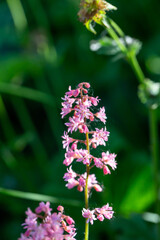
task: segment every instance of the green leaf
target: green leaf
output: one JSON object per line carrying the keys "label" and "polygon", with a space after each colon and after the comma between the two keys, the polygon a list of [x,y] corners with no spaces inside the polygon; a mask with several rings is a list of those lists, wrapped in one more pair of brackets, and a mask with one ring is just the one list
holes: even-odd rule
{"label": "green leaf", "polygon": [[120,53],[120,50],[115,41],[108,37],[104,37],[98,40],[95,40],[91,41],[90,45],[90,49],[93,51],[97,51],[98,54],[112,55],[116,55],[116,54]]}
{"label": "green leaf", "polygon": [[4,56],[0,61],[1,68],[0,69],[0,82],[8,82],[13,81],[13,80],[16,76],[20,76],[26,73],[28,74],[28,73],[32,75],[37,77],[38,76],[42,73],[42,62],[37,58],[33,56],[27,55],[17,55],[9,57],[8,57],[4,59]]}
{"label": "green leaf", "polygon": [[93,33],[96,34],[96,32],[93,27],[92,22],[91,20],[90,20],[86,22],[85,25],[88,30]]}
{"label": "green leaf", "polygon": [[0,93],[12,95],[19,97],[20,97],[36,101],[46,104],[49,104],[51,106],[55,106],[55,102],[52,96],[48,94],[42,92],[29,88],[20,86],[16,84],[11,84],[0,82]]}
{"label": "green leaf", "polygon": [[156,109],[160,104],[160,82],[154,82],[149,79],[145,79],[145,81],[144,83],[139,85],[138,94],[139,97],[142,103],[145,104],[150,107],[154,109]]}
{"label": "green leaf", "polygon": [[151,56],[153,57],[149,57],[146,61],[146,66],[150,72],[155,74],[160,75],[160,56]]}
{"label": "green leaf", "polygon": [[126,46],[130,52],[131,54],[136,55],[138,54],[142,46],[142,43],[140,41],[129,36],[125,36],[124,38],[121,38],[121,40]]}
{"label": "green leaf", "polygon": [[[90,45],[90,49],[93,51],[97,51],[98,54],[110,55],[114,55],[115,56],[114,60],[117,60],[121,58],[125,57],[125,56],[122,52],[118,45],[117,45],[116,41],[109,37],[105,36],[98,40],[95,40],[91,41]],[[125,38],[120,38],[120,41],[127,47],[129,52],[134,55],[138,54],[139,50],[140,52],[141,45],[140,41],[139,41],[128,36],[123,37]],[[109,27],[107,20],[106,23],[108,26]]]}
{"label": "green leaf", "polygon": [[103,19],[102,17],[101,24],[103,25],[107,28],[110,28],[110,26],[108,22],[106,17],[104,17]]}
{"label": "green leaf", "polygon": [[73,206],[80,206],[83,204],[80,201],[71,199],[58,198],[46,195],[34,193],[29,192],[25,192],[14,190],[2,188],[0,188],[0,194],[6,195],[12,197],[20,198],[25,199],[36,201],[49,201],[53,203],[60,203]]}
{"label": "green leaf", "polygon": [[136,175],[132,180],[129,187],[128,188],[124,198],[121,203],[120,206],[120,211],[125,212],[129,212],[127,213],[134,212],[140,212],[142,211],[151,204],[152,204],[155,198],[154,190],[153,181],[151,181],[152,177],[151,171],[151,167],[149,165],[145,167],[140,171],[138,176]]}
{"label": "green leaf", "polygon": [[118,10],[116,9],[118,8],[113,5],[107,2],[107,10]]}

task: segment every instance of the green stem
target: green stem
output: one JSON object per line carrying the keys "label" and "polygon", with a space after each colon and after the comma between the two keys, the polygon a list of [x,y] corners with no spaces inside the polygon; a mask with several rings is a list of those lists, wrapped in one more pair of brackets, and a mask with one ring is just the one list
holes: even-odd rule
{"label": "green stem", "polygon": [[[155,186],[155,190],[156,204],[156,211],[158,215],[160,215],[160,211],[159,196],[159,173],[158,156],[158,124],[156,114],[156,110],[150,107],[149,110],[149,116],[150,134],[150,138],[151,150],[153,165],[153,170]],[[159,239],[160,233],[160,222],[158,222],[157,227],[157,239]]]}
{"label": "green stem", "polygon": [[[111,19],[108,20],[111,25],[110,26],[107,30],[112,39],[115,41],[122,52],[122,53],[126,54],[126,55],[128,62],[131,66],[138,80],[142,83],[146,82],[145,81],[145,77],[141,68],[137,60],[136,56],[130,53],[126,47],[120,40],[118,35],[117,34],[117,33],[122,37],[124,37],[125,36],[123,32],[119,26]],[[116,34],[115,29],[117,32]],[[112,27],[113,25],[113,29]]]}
{"label": "green stem", "polygon": [[137,78],[140,82],[140,83],[144,83],[145,81],[145,77],[139,64],[135,55],[133,55],[129,54],[128,57],[128,61],[130,64]]}
{"label": "green stem", "polygon": [[[159,216],[160,216],[160,212],[159,195],[159,175],[158,156],[158,127],[157,123],[156,110],[150,107],[149,110],[149,116],[150,120],[149,123],[150,133],[151,151],[154,173],[155,190],[156,200],[156,211]],[[145,78],[144,74],[137,60],[136,56],[129,52],[127,49],[120,40],[115,31],[116,30],[118,34],[122,37],[123,33],[122,31],[117,24],[110,20],[110,24],[114,27],[112,29],[111,25],[109,29],[107,29],[107,30],[112,39],[116,42],[122,52],[122,53],[126,54],[126,58],[128,62],[131,66],[137,78],[140,83],[145,84],[146,79]],[[160,239],[160,223],[158,223],[157,228],[158,226],[157,233],[157,239]]]}
{"label": "green stem", "polygon": [[[86,177],[85,193],[85,208],[88,209],[89,207],[89,199],[88,184],[88,180],[90,169],[88,164],[86,167],[87,176]],[[86,221],[89,219],[86,219],[85,226],[85,240],[88,240],[89,238],[89,223]],[[88,153],[90,152],[89,145],[89,136],[87,132],[86,134],[86,144],[88,152]]]}
{"label": "green stem", "polygon": [[107,30],[109,34],[112,38],[114,41],[115,39],[115,41],[122,52],[125,53],[127,52],[127,49],[124,45],[120,40],[118,36],[112,27],[110,25],[110,28],[107,28]]}
{"label": "green stem", "polygon": [[116,31],[119,35],[120,37],[124,37],[125,35],[121,28],[117,25],[118,24],[114,22],[111,18],[107,18],[107,19],[110,24]]}

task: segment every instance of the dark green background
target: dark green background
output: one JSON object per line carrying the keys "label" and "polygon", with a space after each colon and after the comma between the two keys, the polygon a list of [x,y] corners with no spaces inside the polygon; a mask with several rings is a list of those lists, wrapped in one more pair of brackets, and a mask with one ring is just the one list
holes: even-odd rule
{"label": "dark green background", "polygon": [[[74,88],[79,82],[86,81],[91,84],[94,96],[99,96],[102,100],[99,105],[105,106],[107,115],[107,129],[111,132],[108,144],[105,148],[99,148],[98,153],[109,150],[117,154],[118,169],[110,175],[104,176],[100,170],[96,171],[98,181],[104,185],[103,193],[92,193],[91,202],[92,207],[99,207],[108,202],[114,207],[115,215],[113,220],[100,223],[96,222],[90,229],[90,239],[139,240],[154,239],[155,231],[155,224],[143,221],[143,212],[154,212],[154,202],[152,168],[150,153],[150,148],[147,107],[142,104],[137,95],[138,83],[129,65],[123,60],[115,62],[112,58],[97,54],[90,51],[89,46],[90,41],[104,35],[105,31],[97,26],[98,35],[96,36],[86,30],[82,23],[78,21],[77,13],[79,9],[79,2],[75,0],[21,0],[27,23],[23,24],[23,18],[17,4],[17,0],[2,1],[0,3],[0,149],[0,185],[4,188],[49,195],[59,198],[77,199],[83,202],[83,193],[66,189],[63,177],[66,168],[62,164],[65,152],[62,148],[61,137],[65,129],[64,124],[67,119],[61,120],[60,116],[61,100],[70,85]],[[160,42],[159,11],[160,5],[158,0],[136,0],[132,1],[122,0],[109,2],[118,7],[118,11],[108,13],[120,26],[126,34],[142,41],[143,45],[138,58],[146,76],[155,81],[159,81],[160,69]],[[11,197],[0,194],[1,228],[0,238],[5,240],[17,239],[22,231],[21,225],[25,217],[24,213],[27,207],[35,208],[39,202]],[[84,221],[81,216],[81,207],[75,207],[64,204],[67,214],[75,219],[78,233],[76,239],[83,239]],[[15,13],[19,18],[16,26],[12,17]],[[58,204],[56,203],[51,205],[55,211]],[[12,7],[8,7],[8,2],[12,2]],[[156,66],[154,60],[157,56]]]}

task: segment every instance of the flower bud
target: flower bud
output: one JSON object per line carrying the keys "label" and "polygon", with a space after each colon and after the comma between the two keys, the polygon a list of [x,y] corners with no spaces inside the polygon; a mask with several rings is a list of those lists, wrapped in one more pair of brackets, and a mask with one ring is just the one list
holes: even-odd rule
{"label": "flower bud", "polygon": [[103,190],[101,186],[97,184],[96,185],[95,183],[94,188],[97,192],[102,192],[102,190]]}
{"label": "flower bud", "polygon": [[60,205],[57,207],[57,209],[58,211],[63,212],[64,211],[64,207]]}
{"label": "flower bud", "polygon": [[103,172],[105,175],[110,174],[110,171],[108,167],[106,166],[103,167]]}
{"label": "flower bud", "polygon": [[77,190],[81,192],[83,191],[83,187],[79,185],[78,184]]}
{"label": "flower bud", "polygon": [[74,220],[70,217],[68,216],[67,215],[66,220],[69,225],[74,224]]}
{"label": "flower bud", "polygon": [[92,148],[96,148],[97,147],[96,143],[92,143]]}

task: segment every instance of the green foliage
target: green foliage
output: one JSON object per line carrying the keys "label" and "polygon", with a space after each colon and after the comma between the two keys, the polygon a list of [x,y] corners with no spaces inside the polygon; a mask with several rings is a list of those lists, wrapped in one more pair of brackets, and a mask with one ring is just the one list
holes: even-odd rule
{"label": "green foliage", "polygon": [[154,82],[149,79],[146,79],[146,82],[144,84],[140,84],[139,89],[139,93],[138,91],[139,97],[142,102],[143,103],[154,109],[158,108],[158,107],[160,104],[160,83],[158,82]]}
{"label": "green foliage", "polygon": [[[90,48],[93,51],[97,51],[98,54],[111,55],[112,55],[115,57],[113,58],[118,60],[118,59],[126,57],[126,55],[122,53],[120,48],[118,46],[116,42],[116,41],[109,37],[106,36],[99,39],[100,40],[95,40],[91,41]],[[126,46],[128,54],[137,55],[139,52],[141,48],[141,42],[128,36],[123,37],[125,38],[120,38],[120,42],[124,45]]]}

